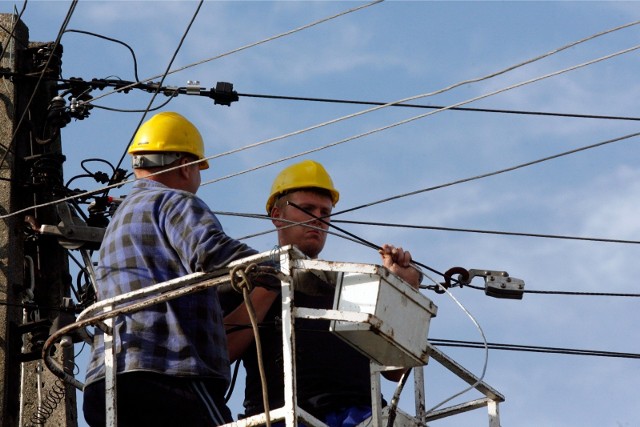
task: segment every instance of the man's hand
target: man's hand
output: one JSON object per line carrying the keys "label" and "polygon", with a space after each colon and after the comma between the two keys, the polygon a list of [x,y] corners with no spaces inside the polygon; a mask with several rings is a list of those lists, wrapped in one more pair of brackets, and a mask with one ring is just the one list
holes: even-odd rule
{"label": "man's hand", "polygon": [[392,272],[400,277],[415,288],[418,289],[422,275],[420,271],[411,264],[411,260],[412,260],[410,252],[404,250],[400,247],[395,247],[392,245],[384,244],[379,251],[381,255],[384,266]]}

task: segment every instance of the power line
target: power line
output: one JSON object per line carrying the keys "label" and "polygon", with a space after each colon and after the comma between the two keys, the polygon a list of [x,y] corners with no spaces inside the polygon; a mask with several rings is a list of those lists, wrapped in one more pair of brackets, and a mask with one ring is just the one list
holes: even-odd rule
{"label": "power line", "polygon": [[333,213],[332,215],[338,215],[357,210],[398,199],[455,185],[485,178],[509,172],[551,160],[602,146],[632,138],[640,135],[640,131],[620,137],[611,139],[579,148],[559,153],[554,155],[523,163],[499,170],[471,177],[461,179],[443,184],[393,196],[383,199]]}
{"label": "power line", "polygon": [[[286,203],[301,211],[315,220],[316,220],[343,233],[351,238],[356,240],[359,243],[367,247],[380,251],[383,248],[379,245],[358,236],[326,220],[325,221],[325,217],[321,218],[317,216],[305,209],[295,203],[289,201]],[[429,266],[417,261],[413,260],[411,263],[426,269],[441,276],[445,275]],[[422,276],[422,272],[418,268],[418,270]]]}
{"label": "power line", "polygon": [[[159,93],[165,79],[170,72],[171,67],[185,40],[195,20],[198,15],[204,1],[205,0],[200,0],[195,11],[184,32],[174,52],[158,85],[156,90],[150,100],[145,111],[137,124],[135,132],[131,137],[127,145],[127,147],[131,144],[136,132],[144,121],[148,111],[150,110],[154,100]],[[116,169],[120,167],[126,155],[126,146],[125,149],[121,156],[119,161],[117,164]]]}
{"label": "power line", "polygon": [[[553,239],[586,241],[607,243],[640,244],[640,240],[630,240],[577,236],[544,234],[536,233],[513,232],[494,230],[486,230],[433,226],[392,223],[387,222],[383,223],[379,222],[335,219],[331,218],[332,223],[375,226],[381,227],[419,229],[441,231],[447,231],[467,233],[492,234],[499,235],[523,237],[546,238]],[[233,216],[266,220],[272,220],[269,216],[264,214],[260,214],[220,211],[215,211],[216,215],[229,216]],[[334,217],[333,213],[328,217]]]}
{"label": "power line", "polygon": [[[640,49],[640,44],[635,46],[582,63],[518,83],[465,100],[455,103],[444,108],[415,116],[336,141],[319,147],[282,158],[212,180],[204,182],[200,185],[206,185],[247,173],[269,166],[316,152],[377,133],[416,121],[452,108],[461,106],[549,78],[585,67],[621,55]],[[198,161],[211,160],[221,156],[241,151],[288,137],[305,133],[324,126],[348,119],[392,105],[388,104],[345,116],[277,137],[269,139],[218,155],[210,156]],[[409,100],[444,92],[463,83],[459,83],[445,89],[400,100],[392,104],[400,103]],[[487,79],[495,74],[482,78]],[[473,82],[479,79],[475,79],[468,82]]]}
{"label": "power line", "polygon": [[[340,211],[332,213],[332,216],[354,211],[380,204],[426,192],[432,191],[451,186],[494,176],[562,157],[613,143],[640,136],[640,132],[633,133],[560,153],[495,171],[471,177],[461,179],[443,184],[389,197]],[[49,202],[36,205],[0,216],[0,219],[8,218],[35,208],[43,207],[78,198],[85,197],[100,193],[109,189],[133,182],[132,180],[104,186],[98,189],[89,191]],[[263,168],[269,166],[335,145],[346,140],[342,140],[337,143],[330,144],[326,146],[296,154],[242,171],[202,183],[201,186],[210,184]],[[355,137],[360,137],[365,134],[360,134]],[[206,159],[211,159],[216,156],[211,156]],[[379,129],[368,133],[379,131]]]}
{"label": "power line", "polygon": [[[217,155],[207,157],[207,161],[220,157],[299,134],[314,129],[374,111],[385,107],[399,104],[416,99],[443,93],[463,85],[485,80],[492,78],[523,66],[537,61],[598,37],[639,24],[640,20],[629,23],[597,33],[541,55],[490,74],[481,77],[469,79],[430,93],[418,95],[375,107],[361,112],[319,124],[302,130],[266,140]],[[373,5],[382,2],[378,0],[311,23],[306,25],[254,43],[227,52],[186,66],[175,70],[171,70],[167,74],[175,73],[249,48],[283,37],[344,15]],[[500,91],[437,110],[434,113],[447,109],[451,109],[500,92]],[[93,101],[116,92],[128,90],[136,84],[132,84],[92,99]],[[563,72],[604,60],[602,58],[561,71]],[[402,124],[426,116],[426,115],[398,123]],[[605,57],[606,59],[622,53],[619,52]],[[544,79],[558,73],[553,73],[539,79]],[[521,85],[540,80],[535,79],[521,84]],[[143,81],[149,81],[160,76],[155,76]],[[516,85],[503,90],[508,90],[520,86]],[[239,174],[254,170],[256,168],[241,172]],[[217,181],[213,181],[202,184],[208,184]],[[389,127],[397,126],[397,124]]]}
{"label": "power line", "polygon": [[[524,289],[519,292],[532,294],[553,295],[576,296],[587,296],[610,297],[616,297],[639,298],[640,294],[630,293],[595,292],[575,291],[567,291],[545,290],[524,290]],[[469,284],[465,284],[461,286],[469,287],[473,289],[484,291],[486,289],[482,287]]]}
{"label": "power line", "polygon": [[[324,149],[394,127],[449,109],[453,108],[500,93],[544,79],[589,65],[598,62],[638,49],[640,45],[621,51],[539,77],[526,81],[467,100],[449,106],[444,109],[437,110],[398,122],[357,135],[311,150],[300,153],[249,169],[232,174],[213,180],[202,183],[201,185],[205,185],[213,183],[246,173],[291,159]],[[206,157],[209,160],[288,137],[289,136],[300,134],[332,123],[359,115],[385,107],[386,106],[380,106],[354,114],[330,121],[298,131],[274,138],[266,140],[238,149],[229,151],[218,155]],[[537,58],[478,79],[474,79],[459,83],[432,93],[420,95],[397,101],[399,103],[418,98],[435,94],[440,93],[468,82],[472,82],[482,80],[533,61],[546,56],[544,55]],[[77,197],[97,193],[101,190],[95,190],[73,197]],[[607,31],[609,32],[632,25],[636,25],[636,22]],[[590,38],[571,44],[574,45]],[[107,186],[102,189],[105,190],[111,187]],[[124,153],[120,162],[121,163],[124,157]],[[12,215],[0,216],[0,218]],[[125,90],[126,87],[120,89]],[[599,34],[605,34],[605,32]]]}
{"label": "power line", "polygon": [[[377,107],[304,129],[299,131],[273,138],[221,154],[207,157],[208,160],[241,151],[281,139],[344,120],[382,108],[411,100],[442,93],[462,85],[488,79],[549,56],[594,38],[638,24],[640,20],[610,29],[585,38],[526,61],[485,76],[460,82],[443,89],[426,94],[422,94]],[[253,171],[264,167],[336,145],[416,120],[447,109],[457,108],[462,105],[527,84],[604,60],[637,49],[639,45],[610,55],[534,79],[524,82],[440,109],[380,128],[319,148],[285,158],[201,184],[206,185],[235,176]],[[167,75],[251,47],[283,36],[288,35],[357,10],[379,3],[381,1],[375,1],[366,5],[358,7],[324,19],[261,41],[191,65],[175,70],[167,70],[162,78],[164,79]],[[118,88],[118,90],[128,90],[129,86]],[[122,163],[125,154],[123,154],[118,164]],[[107,94],[91,99],[94,101]]]}
{"label": "power line", "polygon": [[626,293],[595,292],[564,291],[556,291],[534,290],[523,290],[524,293],[536,294],[555,295],[581,296],[595,296],[618,297],[622,297],[635,298],[640,297],[640,294]]}
{"label": "power line", "polygon": [[[377,132],[396,126],[442,111],[444,109],[440,109],[432,112],[395,123],[391,125],[368,132],[331,144],[316,149],[301,153],[260,166],[223,177],[201,184],[205,185],[255,170],[293,158],[324,149],[334,145]],[[465,101],[446,107],[449,109],[508,90],[565,72],[579,68],[624,53],[640,48],[640,46],[636,46],[631,48],[590,61],[534,79],[524,82],[496,91]],[[547,158],[537,161],[500,171],[478,177],[471,178],[444,185],[445,186],[451,185],[471,180],[493,175],[515,169],[563,155],[569,154],[565,153]],[[368,206],[397,198],[415,194],[420,192],[427,191],[438,188],[443,188],[440,186],[435,188],[420,190],[415,192],[397,196],[370,204],[361,206],[363,207]],[[256,146],[268,142],[283,138],[283,136],[251,145]],[[211,159],[218,156],[211,156],[206,159]],[[349,211],[354,210],[361,207],[349,209]],[[636,136],[638,134],[634,134],[626,137]],[[348,211],[342,211],[337,213],[343,213]],[[322,126],[330,123],[329,121]],[[636,25],[634,23],[627,25]],[[571,153],[579,150],[568,152]],[[75,197],[86,195],[83,194]],[[98,192],[94,191],[91,194]],[[403,100],[397,102],[403,102]],[[234,152],[240,150],[234,150]],[[105,187],[105,189],[110,187]]]}
{"label": "power line", "polygon": [[134,50],[126,43],[120,40],[95,33],[89,31],[72,29],[68,29],[63,32],[70,33],[76,33],[81,34],[88,35],[99,38],[116,43],[120,44],[128,49],[132,56],[134,72],[135,81],[139,81],[138,71],[137,60]]}
{"label": "power line", "polygon": [[[473,78],[459,82],[432,92],[417,95],[374,107],[366,110],[328,121],[297,131],[265,140],[207,158],[209,160],[259,146],[326,126],[388,107],[402,104],[417,99],[441,94],[461,86],[490,79],[526,65],[537,61],[600,36],[639,24],[639,20],[601,32],[538,56],[481,77]],[[371,132],[362,134],[313,150],[264,165],[220,178],[220,180],[248,172],[286,160],[326,148],[383,130],[419,119],[442,111],[452,109],[506,91],[573,70],[634,50],[640,46],[612,54],[549,74],[517,84],[439,109],[435,111],[396,123],[389,126],[377,129]],[[209,184],[218,181],[214,180],[203,184]]]}
{"label": "power line", "polygon": [[[226,52],[182,67],[166,72],[164,76],[180,72],[190,68],[228,56],[233,54],[277,39],[282,38],[332,20],[337,18],[369,7],[382,2],[384,0],[376,0],[371,2],[321,19],[267,38]],[[134,84],[130,85],[130,86],[119,88],[111,92],[98,96],[92,100],[96,100],[114,93],[127,90],[136,85]],[[163,76],[164,75],[157,75],[140,81],[143,82],[149,82],[155,79]]]}
{"label": "power line", "polygon": [[[628,359],[640,359],[640,354],[634,353],[616,352],[597,350],[590,350],[541,346],[522,345],[493,343],[487,343],[490,350],[499,350],[523,352],[530,352],[556,354],[571,355],[577,355],[597,357],[627,358]],[[442,339],[429,339],[430,343],[436,346],[449,347],[478,348],[484,349],[484,343],[470,341],[466,341]]]}
{"label": "power line", "polygon": [[[285,220],[281,220],[288,223],[287,227],[301,225],[318,230],[322,232],[336,236],[373,249],[380,249],[378,245],[356,235],[334,224],[335,222],[352,224],[377,225],[384,226],[387,224],[379,223],[373,223],[354,221],[342,221],[340,220],[324,221],[332,215],[325,217],[316,217],[309,212],[304,210],[308,215],[312,217],[311,221],[318,220],[329,225],[344,234],[342,234],[328,230],[323,230],[309,224]],[[597,292],[575,291],[536,290],[522,290],[523,293],[550,295],[587,296],[614,297],[629,297],[631,298],[640,297],[640,294],[628,293]],[[260,214],[236,213],[232,212],[215,211],[214,214],[222,216],[234,216],[261,219],[271,219],[268,215]],[[413,263],[444,278],[444,273],[422,263],[414,260]],[[468,287],[477,290],[485,291],[484,287],[477,286],[470,284],[462,284],[457,280],[450,278],[456,285],[452,287]],[[250,235],[239,238],[238,240],[243,240],[274,232],[277,229],[270,229],[263,232]],[[421,285],[422,288],[432,290],[440,288],[436,281],[434,286],[427,286]],[[303,210],[297,204],[290,204],[294,207]],[[597,239],[597,241],[610,241],[605,239]],[[564,238],[560,236],[553,236],[557,238]],[[577,238],[581,241],[585,238]]]}
{"label": "power line", "polygon": [[402,224],[394,223],[384,223],[367,221],[341,220],[333,220],[333,222],[349,224],[377,226],[382,227],[420,229],[426,230],[447,231],[470,233],[489,234],[511,236],[530,237],[556,239],[586,241],[610,243],[640,244],[639,240],[629,240],[606,238],[584,237],[578,236],[558,235],[534,233],[514,232],[491,230],[470,229],[446,227]]}
{"label": "power line", "polygon": [[142,113],[156,111],[161,109],[170,103],[174,99],[173,95],[165,101],[157,106],[153,108],[149,107],[143,110],[141,109],[123,109],[111,107],[102,106],[94,104],[91,104],[92,107],[108,111],[126,113]]}
{"label": "power line", "polygon": [[546,116],[574,118],[597,119],[617,120],[640,121],[640,117],[599,115],[587,114],[568,113],[533,111],[479,108],[459,107],[448,108],[444,106],[400,103],[371,101],[348,100],[342,99],[289,96],[275,95],[253,94],[238,93],[238,96],[282,100],[308,101],[312,102],[333,103],[364,105],[386,105],[394,107],[400,107],[426,109],[446,109],[456,111],[479,112],[507,114]]}

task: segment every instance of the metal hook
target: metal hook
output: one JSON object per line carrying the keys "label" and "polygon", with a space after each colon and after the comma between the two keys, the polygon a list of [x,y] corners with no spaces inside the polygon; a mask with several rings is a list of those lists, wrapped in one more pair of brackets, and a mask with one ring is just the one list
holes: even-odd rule
{"label": "metal hook", "polygon": [[444,273],[445,282],[440,283],[441,286],[434,289],[436,293],[442,294],[446,292],[446,289],[449,289],[451,286],[452,275],[458,275],[459,277],[456,282],[461,286],[469,283],[470,276],[468,270],[462,267],[452,267]]}

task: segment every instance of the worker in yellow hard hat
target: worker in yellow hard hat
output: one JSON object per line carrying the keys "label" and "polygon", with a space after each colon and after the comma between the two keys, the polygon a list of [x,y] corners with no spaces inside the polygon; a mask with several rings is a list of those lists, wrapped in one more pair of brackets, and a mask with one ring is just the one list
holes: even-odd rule
{"label": "worker in yellow hard hat", "polygon": [[172,112],[164,112],[157,114],[140,126],[128,150],[131,155],[134,169],[159,167],[168,165],[185,156],[190,156],[200,161],[199,166],[200,170],[208,169],[209,165],[204,156],[204,143],[201,135],[197,128],[189,121],[178,113]]}
{"label": "worker in yellow hard hat", "polygon": [[[371,392],[369,360],[340,339],[328,333],[328,321],[312,321],[296,319],[296,389],[299,406],[332,427],[354,426],[371,415]],[[294,245],[310,258],[318,257],[325,244],[332,209],[340,199],[340,195],[326,169],[317,161],[305,160],[286,167],[276,176],[266,203],[266,209],[278,231],[278,245]],[[260,338],[268,392],[270,409],[283,407],[283,354],[282,333],[278,328],[277,318],[282,315],[280,298],[263,289],[262,299],[254,299],[254,305],[262,312],[267,304],[271,304],[264,319],[264,327],[260,328]],[[311,273],[298,278],[294,300],[298,306],[324,309],[333,308],[334,288]],[[246,369],[245,416],[254,415],[264,411],[256,348],[248,348],[241,356]],[[420,273],[410,266],[411,254],[401,248],[385,245],[380,249],[383,264],[415,287],[419,285]],[[229,341],[239,340],[242,333],[250,337],[250,331],[229,334]],[[404,371],[386,372],[389,379],[398,380]]]}
{"label": "worker in yellow hard hat", "polygon": [[[324,246],[326,240],[329,217],[332,209],[339,200],[339,192],[334,186],[332,179],[321,164],[311,160],[306,160],[290,166],[281,171],[274,180],[266,206],[267,211],[278,230],[279,245],[284,246],[293,241],[303,253],[312,258],[316,258]],[[310,226],[290,226],[290,223],[284,223],[279,219],[286,217],[288,221],[302,222],[310,220],[309,214],[288,204],[290,201],[300,203],[305,210],[314,215],[325,220],[308,223]]]}
{"label": "worker in yellow hard hat", "polygon": [[[225,234],[217,218],[204,202],[195,195],[200,183],[200,171],[209,166],[205,159],[203,139],[196,127],[182,115],[174,112],[163,112],[155,115],[140,127],[129,149],[137,179],[128,195],[119,206],[106,230],[99,252],[95,275],[99,301],[195,273],[217,270],[231,261],[258,253],[245,244],[231,238]],[[117,354],[117,410],[119,425],[136,426],[216,426],[233,420],[224,398],[230,379],[229,360],[226,337],[217,293],[213,287],[161,303],[115,318]],[[105,425],[105,367],[103,334],[98,329],[92,347],[92,356],[87,370],[83,410],[90,427]]]}

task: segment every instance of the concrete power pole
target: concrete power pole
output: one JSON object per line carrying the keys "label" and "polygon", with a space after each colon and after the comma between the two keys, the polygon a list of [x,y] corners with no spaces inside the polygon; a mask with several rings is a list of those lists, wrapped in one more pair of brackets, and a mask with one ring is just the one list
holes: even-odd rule
{"label": "concrete power pole", "polygon": [[[77,426],[76,396],[75,389],[62,383],[46,369],[41,358],[42,345],[49,335],[51,325],[60,312],[64,298],[68,296],[71,280],[69,274],[67,254],[55,239],[35,232],[38,224],[55,224],[59,222],[55,205],[36,209],[32,207],[61,198],[64,184],[62,169],[63,161],[59,131],[50,127],[49,105],[56,93],[55,83],[48,79],[60,76],[62,47],[54,48],[53,43],[30,43],[27,27],[12,14],[0,14],[1,33],[0,40],[5,55],[1,58],[0,108],[0,216],[0,307],[0,427],[43,426],[73,427]],[[56,346],[54,358],[70,372],[73,365],[73,348]],[[21,210],[26,211],[9,217],[3,217]]]}

